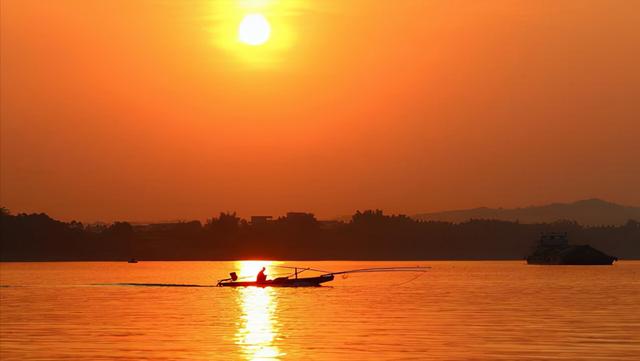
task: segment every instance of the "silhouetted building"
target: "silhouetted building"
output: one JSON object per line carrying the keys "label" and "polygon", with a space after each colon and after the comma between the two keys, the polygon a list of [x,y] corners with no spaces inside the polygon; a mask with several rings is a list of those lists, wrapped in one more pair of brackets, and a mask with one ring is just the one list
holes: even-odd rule
{"label": "silhouetted building", "polygon": [[306,221],[311,220],[315,221],[315,217],[313,213],[297,212],[287,212],[286,217],[287,221]]}
{"label": "silhouetted building", "polygon": [[251,225],[260,225],[269,223],[272,219],[274,217],[270,216],[251,216]]}

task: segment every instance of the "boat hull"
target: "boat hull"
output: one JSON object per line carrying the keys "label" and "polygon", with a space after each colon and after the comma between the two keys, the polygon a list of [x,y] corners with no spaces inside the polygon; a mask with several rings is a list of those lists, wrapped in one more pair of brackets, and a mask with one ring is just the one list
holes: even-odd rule
{"label": "boat hull", "polygon": [[219,283],[218,286],[225,287],[317,287],[326,282],[332,281],[335,277],[332,275],[321,275],[323,276],[315,277],[301,278],[293,279],[284,277],[262,282],[251,281],[247,282],[228,281]]}

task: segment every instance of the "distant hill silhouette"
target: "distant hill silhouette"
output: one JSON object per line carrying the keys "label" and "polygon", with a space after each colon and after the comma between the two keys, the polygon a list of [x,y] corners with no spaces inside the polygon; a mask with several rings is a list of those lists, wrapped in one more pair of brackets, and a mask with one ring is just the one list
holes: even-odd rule
{"label": "distant hill silhouette", "polygon": [[598,199],[588,199],[569,203],[555,203],[547,205],[508,209],[483,207],[479,208],[419,214],[412,217],[418,220],[429,221],[441,221],[459,223],[474,219],[488,219],[508,221],[518,221],[522,223],[547,223],[562,220],[575,221],[583,225],[622,225],[631,219],[640,220],[640,207],[624,206]]}

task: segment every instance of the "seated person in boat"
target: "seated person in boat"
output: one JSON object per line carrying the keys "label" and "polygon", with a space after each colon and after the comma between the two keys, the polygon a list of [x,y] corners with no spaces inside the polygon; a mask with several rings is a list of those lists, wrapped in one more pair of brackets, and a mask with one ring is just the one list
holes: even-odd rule
{"label": "seated person in boat", "polygon": [[265,268],[264,266],[258,274],[256,280],[256,282],[261,283],[266,281],[267,277],[265,273]]}

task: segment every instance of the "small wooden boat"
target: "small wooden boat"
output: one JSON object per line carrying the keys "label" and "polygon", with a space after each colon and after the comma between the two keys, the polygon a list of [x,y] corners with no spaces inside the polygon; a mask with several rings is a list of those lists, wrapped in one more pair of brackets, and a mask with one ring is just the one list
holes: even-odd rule
{"label": "small wooden boat", "polygon": [[138,263],[138,260],[134,258],[132,258],[128,260],[127,263]]}
{"label": "small wooden boat", "polygon": [[250,281],[242,281],[224,280],[219,282],[217,286],[224,287],[251,287],[249,286],[258,287],[317,287],[326,282],[332,281],[335,277],[331,274],[323,275],[316,277],[297,278],[281,277],[271,280],[267,280],[262,282]]}
{"label": "small wooden boat", "polygon": [[[317,287],[326,282],[334,280],[334,275],[344,275],[354,273],[385,272],[415,272],[424,273],[431,267],[385,267],[369,268],[341,271],[334,272],[321,270],[310,268],[293,267],[285,266],[271,266],[282,268],[295,270],[292,274],[284,277],[279,277],[271,280],[257,281],[240,281],[238,276],[235,271],[230,273],[230,278],[219,280],[216,286],[223,287]],[[318,276],[302,278],[297,276],[304,271],[313,271],[323,273]],[[242,277],[245,279],[248,277]]]}

